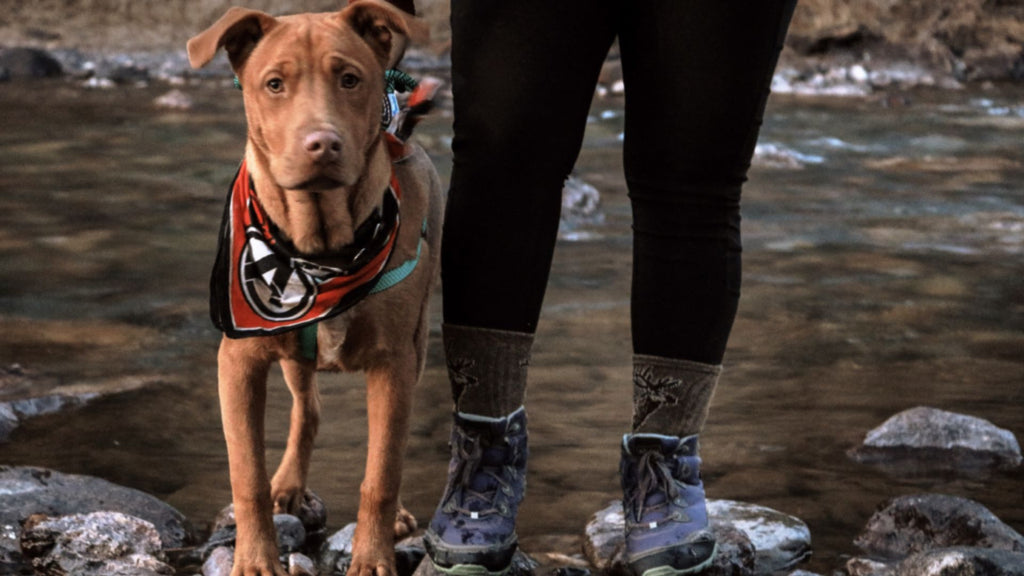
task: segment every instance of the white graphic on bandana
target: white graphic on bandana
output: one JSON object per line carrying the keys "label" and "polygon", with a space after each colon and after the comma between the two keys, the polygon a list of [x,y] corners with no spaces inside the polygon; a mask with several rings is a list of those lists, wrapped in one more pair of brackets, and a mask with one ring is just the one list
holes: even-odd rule
{"label": "white graphic on bandana", "polygon": [[318,292],[316,283],[302,268],[289,266],[289,262],[276,255],[264,241],[257,228],[248,228],[247,233],[247,241],[241,256],[240,276],[242,292],[250,306],[265,320],[284,321],[301,317],[310,309],[314,302]]}

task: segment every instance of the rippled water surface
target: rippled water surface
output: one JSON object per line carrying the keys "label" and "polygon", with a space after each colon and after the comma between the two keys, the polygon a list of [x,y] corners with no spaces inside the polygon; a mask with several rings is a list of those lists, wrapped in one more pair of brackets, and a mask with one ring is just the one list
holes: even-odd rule
{"label": "rippled water surface", "polygon": [[[811,526],[815,555],[808,567],[823,573],[841,565],[843,556],[856,553],[851,541],[877,505],[891,496],[928,490],[976,498],[1019,531],[1024,531],[1024,473],[916,474],[854,464],[844,452],[895,411],[923,404],[981,416],[1024,437],[1024,91],[992,89],[861,100],[772,100],[763,131],[760,156],[744,194],[745,282],[741,308],[703,444],[710,497],[757,502],[800,517]],[[210,85],[187,89],[197,103],[191,112],[158,111],[150,104],[162,89],[83,91],[65,84],[0,85],[0,361],[30,370],[33,390],[72,385],[136,388],[74,410],[29,420],[0,449],[0,463],[37,465],[102,477],[162,496],[202,526],[230,499],[215,387],[217,335],[207,319],[207,282],[224,195],[242,151],[245,127],[238,93]],[[519,522],[526,551],[573,553],[589,515],[617,496],[618,442],[630,419],[629,214],[620,161],[621,101],[597,102],[576,172],[602,192],[603,221],[569,230],[559,246],[535,348],[529,395],[532,451],[529,494]],[[365,444],[364,393],[359,376],[322,375],[324,418],[310,486],[327,499],[334,528],[354,519]],[[405,478],[405,503],[422,521],[430,514],[443,486],[450,403],[439,347],[439,307],[435,301],[430,361],[419,389]],[[289,396],[278,376],[271,383],[268,435],[272,461],[283,452]],[[447,180],[450,118],[442,114],[423,127],[421,138]],[[7,397],[28,391],[0,390]]]}

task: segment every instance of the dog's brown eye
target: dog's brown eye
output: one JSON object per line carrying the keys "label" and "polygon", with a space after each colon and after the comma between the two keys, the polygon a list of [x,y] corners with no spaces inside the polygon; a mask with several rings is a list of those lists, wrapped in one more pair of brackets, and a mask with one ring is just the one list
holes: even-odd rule
{"label": "dog's brown eye", "polygon": [[360,80],[356,75],[350,73],[346,73],[341,76],[340,83],[342,88],[349,89],[355,88],[359,84]]}
{"label": "dog's brown eye", "polygon": [[274,93],[279,93],[283,90],[284,86],[283,80],[279,78],[273,78],[268,80],[266,84],[268,90]]}

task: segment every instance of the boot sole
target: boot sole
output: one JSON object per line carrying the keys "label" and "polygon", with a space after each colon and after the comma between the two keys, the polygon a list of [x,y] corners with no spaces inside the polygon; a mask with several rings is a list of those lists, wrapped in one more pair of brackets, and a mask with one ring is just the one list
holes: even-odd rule
{"label": "boot sole", "polygon": [[511,570],[511,564],[500,571],[491,571],[481,565],[467,564],[459,564],[449,567],[441,566],[431,560],[431,562],[436,570],[449,576],[504,576]]}
{"label": "boot sole", "polygon": [[677,569],[667,565],[648,569],[643,572],[640,576],[687,576],[700,573],[707,569],[712,564],[718,553],[718,544],[716,542],[709,557],[698,565],[683,569]]}

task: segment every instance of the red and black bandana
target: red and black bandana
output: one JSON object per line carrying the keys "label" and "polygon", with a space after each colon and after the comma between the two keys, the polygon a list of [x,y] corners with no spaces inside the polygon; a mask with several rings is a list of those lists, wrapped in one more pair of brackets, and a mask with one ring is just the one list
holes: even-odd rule
{"label": "red and black bandana", "polygon": [[291,244],[267,217],[256,196],[252,180],[243,161],[230,189],[221,226],[217,255],[211,279],[210,311],[214,325],[231,338],[275,334],[302,327],[339,314],[355,305],[374,288],[387,266],[398,235],[400,193],[397,180],[393,172],[390,187],[384,192],[382,205],[356,229],[354,243],[322,258],[306,258],[299,256]]}

